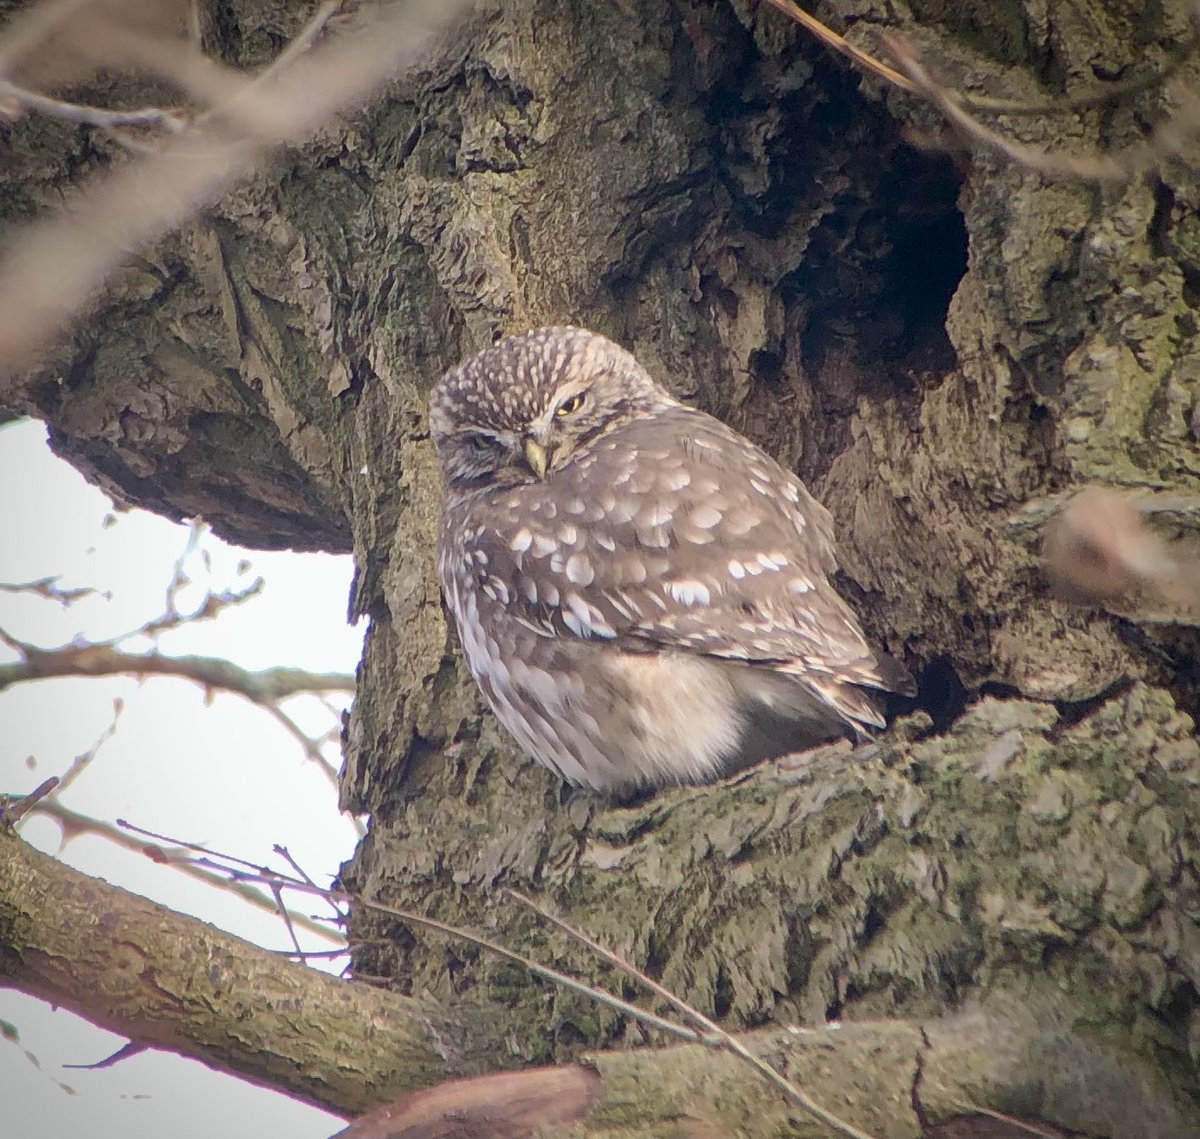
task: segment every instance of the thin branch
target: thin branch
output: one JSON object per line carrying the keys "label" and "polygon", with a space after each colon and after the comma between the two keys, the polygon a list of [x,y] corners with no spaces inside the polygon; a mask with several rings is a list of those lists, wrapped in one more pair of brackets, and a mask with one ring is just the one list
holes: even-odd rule
{"label": "thin branch", "polygon": [[16,797],[0,795],[0,827],[15,827],[20,820],[53,792],[59,784],[59,778],[53,776],[45,780],[27,795]]}
{"label": "thin branch", "polygon": [[346,0],[323,0],[308,22],[271,63],[249,84],[247,89],[253,89],[258,85],[276,78],[281,72],[292,65],[313,46],[324,31],[331,18],[340,12],[346,5]]}
{"label": "thin branch", "polygon": [[338,111],[356,105],[404,68],[413,65],[434,35],[464,9],[464,0],[447,0],[436,8],[423,4],[415,15],[408,5],[387,5],[364,27],[312,50],[261,91],[242,91],[236,132],[181,133],[171,150],[126,163],[76,196],[73,206],[31,226],[8,243],[0,268],[0,370],[6,375],[32,362],[39,347],[75,318],[119,264],[135,252],[165,235],[247,176],[270,147],[306,140]]}
{"label": "thin branch", "polygon": [[[1200,44],[1200,6],[1192,5],[1193,35],[1170,51],[1164,64],[1151,74],[1097,87],[1075,95],[1039,101],[1024,101],[957,91],[954,98],[962,106],[977,112],[1018,116],[1041,114],[1069,114],[1119,101],[1163,85],[1195,54]],[[792,0],[764,0],[768,4],[804,28],[820,42],[848,58],[863,70],[873,73],[899,88],[921,94],[920,86],[902,69],[898,71],[850,43],[842,36],[802,9]]]}
{"label": "thin branch", "polygon": [[[339,773],[335,765],[326,757],[321,749],[321,742],[314,739],[301,729],[288,713],[276,704],[268,702],[260,705],[262,709],[282,726],[303,750],[307,759],[316,764],[335,791],[339,785]],[[360,838],[366,833],[361,820],[356,819],[355,824],[359,829]]]}
{"label": "thin branch", "polygon": [[345,947],[326,950],[303,951],[287,950],[279,950],[275,951],[278,955],[295,960],[334,960],[348,955],[353,948],[368,945],[384,945],[388,943],[382,939],[366,939],[352,942],[348,939]]}
{"label": "thin branch", "polygon": [[102,746],[114,737],[125,706],[123,700],[118,697],[112,701],[113,715],[109,724],[85,751],[75,757],[66,771],[59,780],[55,790],[56,798],[73,783],[92,762]]}
{"label": "thin branch", "polygon": [[[149,858],[156,863],[171,866],[178,871],[206,884],[230,892],[256,908],[271,913],[278,913],[273,901],[243,882],[230,881],[228,877],[196,863],[189,854],[140,841],[117,826],[72,810],[53,800],[43,801],[31,808],[30,815],[41,814],[54,820],[61,826],[65,842],[80,834],[94,834],[122,848]],[[292,911],[289,916],[296,926],[329,942],[345,942],[343,937],[312,917]]]}
{"label": "thin branch", "polygon": [[916,89],[910,79],[846,41],[843,37],[803,10],[792,0],[766,0],[767,4],[779,11],[804,28],[817,39],[835,51],[847,57],[860,67],[882,78],[901,89],[911,91]]}
{"label": "thin branch", "polygon": [[0,592],[23,594],[31,594],[49,600],[54,600],[65,608],[76,602],[92,596],[102,596],[111,598],[111,594],[102,594],[91,587],[64,588],[59,586],[60,575],[54,575],[27,582],[0,582]]}
{"label": "thin branch", "polygon": [[113,1067],[122,1061],[133,1057],[149,1050],[148,1045],[130,1040],[104,1059],[92,1063],[82,1064],[63,1063],[62,1067],[69,1069],[89,1071],[95,1071]]}
{"label": "thin branch", "polygon": [[899,35],[887,35],[882,38],[894,62],[964,140],[977,146],[994,151],[1013,163],[1051,178],[1073,178],[1091,181],[1124,181],[1168,157],[1178,157],[1200,132],[1200,101],[1193,98],[1182,101],[1175,114],[1160,124],[1146,140],[1122,149],[1103,153],[1076,155],[1050,152],[1011,140],[983,124],[966,111],[958,96],[933,78],[910,45]]}
{"label": "thin branch", "polygon": [[22,656],[38,651],[38,647],[20,639],[0,625],[0,643]]}
{"label": "thin branch", "polygon": [[[160,615],[148,621],[137,629],[117,635],[102,644],[115,645],[137,636],[145,636],[153,639],[162,633],[192,623],[213,619],[226,609],[240,605],[260,595],[265,586],[265,579],[260,577],[243,587],[215,592],[209,591],[200,605],[190,612],[180,610],[173,595],[169,597],[167,609]],[[186,578],[178,588],[189,583]]]}
{"label": "thin branch", "polygon": [[[176,617],[180,614],[178,600],[180,591],[191,581],[185,569],[187,560],[195,553],[207,530],[206,524],[197,519],[190,519],[187,528],[187,537],[181,550],[173,563],[171,575],[165,590],[164,614]],[[151,631],[153,623],[143,626],[142,632]]]}
{"label": "thin branch", "polygon": [[115,823],[122,831],[137,835],[150,840],[200,855],[214,867],[222,863],[231,864],[253,874],[268,875],[275,873],[262,865],[231,854],[213,851],[203,844],[168,836],[119,818]]}
{"label": "thin branch", "polygon": [[[293,889],[334,902],[357,903],[406,922],[458,938],[526,968],[535,975],[620,1012],[654,1028],[686,1040],[728,1050],[758,1071],[764,1078],[812,1116],[851,1139],[873,1139],[818,1104],[769,1063],[750,1051],[743,1043],[686,1002],[619,957],[516,891],[510,890],[511,895],[578,940],[616,968],[640,982],[695,1024],[695,1029],[676,1024],[559,971],[539,963],[479,934],[448,924],[422,914],[389,906],[368,896],[319,887],[296,866],[297,876],[291,877],[259,867],[259,881],[278,896],[285,889]],[[222,856],[209,854],[204,861],[216,868]],[[241,870],[230,870],[239,880],[250,881]],[[230,859],[241,866],[250,865],[241,859]],[[277,846],[295,868],[294,860]]]}
{"label": "thin branch", "polygon": [[1053,1130],[1035,1125],[1016,1117],[975,1104],[965,1101],[957,1101],[957,1105],[964,1110],[988,1117],[1007,1124],[1013,1128],[1044,1139],[1066,1139],[1064,1132],[1057,1130]]}
{"label": "thin branch", "polygon": [[346,903],[354,902],[409,923],[466,941],[493,954],[521,965],[535,975],[593,1000],[669,1035],[691,1042],[705,1043],[700,1033],[657,1016],[610,994],[524,956],[498,943],[467,930],[447,924],[418,913],[389,906],[370,897],[341,891],[325,891],[310,887],[297,880],[290,884],[291,888],[320,896],[328,895]]}
{"label": "thin branch", "polygon": [[115,676],[122,675],[139,677],[166,676],[189,680],[208,688],[235,693],[262,706],[300,693],[336,691],[354,693],[356,679],[349,673],[315,673],[288,667],[248,670],[223,658],[192,655],[173,657],[157,653],[130,653],[114,648],[109,644],[88,644],[46,651],[22,644],[25,660],[0,664],[0,691],[19,683],[50,678]]}
{"label": "thin branch", "polygon": [[[188,116],[177,108],[144,107],[126,110],[112,110],[58,99],[29,90],[12,82],[0,79],[0,101],[9,101],[24,109],[32,111],[66,122],[106,129],[135,126],[143,127],[152,126],[161,127],[172,133],[178,133],[188,126]],[[0,111],[0,119],[6,114]]]}
{"label": "thin branch", "polygon": [[812,1116],[850,1139],[874,1139],[869,1134],[861,1131],[818,1104],[767,1061],[751,1051],[738,1039],[691,1005],[615,953],[609,950],[580,930],[554,915],[530,898],[510,888],[509,895],[585,946],[615,968],[635,980],[666,1001],[698,1029],[706,1043],[730,1051],[752,1067],[765,1079]]}
{"label": "thin branch", "polygon": [[[204,852],[196,862],[215,872],[223,872],[241,884],[255,883],[273,891],[284,888],[321,898],[331,905],[357,903],[405,922],[458,938],[505,959],[521,965],[535,975],[585,996],[663,1032],[691,1042],[703,1041],[701,1034],[657,1016],[608,993],[539,963],[481,935],[415,912],[390,906],[371,898],[346,891],[318,886],[305,874],[288,875],[237,857],[211,851],[201,845],[169,838],[119,820],[123,828],[190,851]],[[223,862],[233,865],[222,867]]]}
{"label": "thin branch", "polygon": [[317,885],[314,881],[300,865],[290,852],[287,847],[281,844],[275,844],[272,849],[276,854],[283,858],[293,870],[297,876],[301,878],[309,885],[315,887]]}
{"label": "thin branch", "polygon": [[[1125,100],[1148,91],[1163,87],[1196,53],[1200,45],[1200,30],[1194,30],[1192,35],[1168,53],[1166,61],[1159,69],[1144,75],[1093,87],[1077,94],[1038,100],[1017,100],[963,92],[959,96],[963,104],[976,112],[1019,117],[1052,114],[1072,114]],[[1192,22],[1196,29],[1196,9],[1193,7]]]}
{"label": "thin branch", "polygon": [[1056,100],[1026,102],[954,91],[935,79],[908,43],[899,35],[883,33],[880,38],[892,60],[894,68],[859,49],[790,0],[764,0],[768,4],[798,24],[825,45],[849,58],[856,66],[930,102],[966,142],[997,152],[1009,161],[1052,178],[1070,178],[1091,181],[1123,181],[1153,166],[1160,158],[1179,157],[1200,133],[1200,100],[1190,97],[1143,142],[1108,154],[1082,155],[1054,154],[1016,142],[980,122],[971,112],[1008,115],[1067,114],[1109,103],[1164,84],[1200,48],[1200,3],[1189,6],[1193,35],[1170,54],[1166,64],[1153,74]]}
{"label": "thin branch", "polygon": [[275,902],[277,911],[282,920],[291,939],[295,952],[300,953],[302,949],[282,893],[283,887],[276,883],[266,883]]}
{"label": "thin branch", "polygon": [[[411,924],[463,940],[497,956],[521,965],[534,975],[577,993],[665,1033],[690,1042],[704,1042],[703,1036],[693,1030],[664,1019],[624,1000],[534,960],[469,930],[451,925],[419,913],[390,906],[368,896],[311,885],[299,878],[292,878],[264,868],[261,876],[234,872],[240,881],[281,887],[318,897],[333,903],[359,904]],[[218,861],[207,861],[209,867],[219,867]]]}

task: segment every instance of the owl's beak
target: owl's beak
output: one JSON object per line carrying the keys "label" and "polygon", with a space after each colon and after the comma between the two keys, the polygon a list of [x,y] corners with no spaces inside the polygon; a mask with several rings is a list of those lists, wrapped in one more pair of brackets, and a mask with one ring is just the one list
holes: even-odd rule
{"label": "owl's beak", "polygon": [[548,458],[545,446],[533,439],[526,439],[524,443],[524,453],[529,466],[539,478],[544,478],[547,467]]}

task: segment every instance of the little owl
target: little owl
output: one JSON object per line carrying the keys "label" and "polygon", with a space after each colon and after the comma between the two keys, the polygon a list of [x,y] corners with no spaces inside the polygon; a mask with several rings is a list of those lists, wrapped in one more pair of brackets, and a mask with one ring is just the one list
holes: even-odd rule
{"label": "little owl", "polygon": [[500,721],[529,754],[571,783],[609,792],[708,781],[753,763],[884,724],[875,690],[912,691],[903,666],[870,648],[853,613],[827,580],[836,567],[831,517],[798,480],[747,439],[711,416],[680,404],[623,349],[602,336],[574,328],[549,328],[502,340],[446,374],[430,394],[430,425],[447,490],[439,551],[440,579],[473,675]]}

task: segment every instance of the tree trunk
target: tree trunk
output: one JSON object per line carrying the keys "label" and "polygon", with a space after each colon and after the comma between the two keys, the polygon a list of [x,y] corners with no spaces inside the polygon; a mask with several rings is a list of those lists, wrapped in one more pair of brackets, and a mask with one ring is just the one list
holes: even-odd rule
{"label": "tree trunk", "polygon": [[[1054,184],[999,157],[917,151],[905,134],[940,127],[931,108],[853,70],[765,3],[711,0],[483,3],[421,72],[296,154],[286,156],[126,271],[46,363],[3,393],[8,408],[48,419],[55,448],[116,496],[175,516],[201,513],[224,535],[251,544],[354,551],[359,569],[350,611],[370,619],[343,780],[343,802],[372,821],[345,879],[362,892],[472,926],[493,925],[532,954],[593,971],[578,948],[543,938],[529,914],[488,900],[491,887],[518,884],[729,1026],[940,1014],[968,999],[1066,1003],[1066,1018],[1158,1068],[1178,1095],[1198,1097],[1197,747],[1190,718],[1197,696],[1195,613],[1071,607],[1049,598],[1035,558],[1040,524],[1067,490],[1089,481],[1168,491],[1158,518],[1172,534],[1200,530],[1197,181],[1178,163],[1119,185]],[[423,418],[426,393],[441,371],[502,333],[554,322],[579,322],[622,341],[672,390],[723,417],[798,470],[838,520],[845,588],[871,635],[921,675],[920,710],[879,747],[793,758],[711,788],[671,792],[622,809],[569,792],[519,754],[480,706],[442,612],[432,566],[440,490]],[[1020,100],[1059,102],[1153,71],[1187,32],[1185,5],[1088,0],[1052,10],[1034,2],[883,5],[824,3],[814,10],[868,48],[876,26],[902,32],[952,87]],[[550,1062],[636,1034],[616,1016],[486,958],[387,921],[391,947],[359,951],[356,966],[416,995],[490,1001],[515,1032],[507,1061]],[[98,140],[31,118],[8,131],[0,207],[8,224],[55,200],[67,176],[114,160]],[[1008,134],[1040,147],[1086,150],[1131,144],[1170,103],[1154,85],[1112,104],[1004,120]],[[240,65],[293,32],[274,5],[245,3],[209,28],[211,49]],[[382,919],[360,910],[352,932],[377,937]]]}

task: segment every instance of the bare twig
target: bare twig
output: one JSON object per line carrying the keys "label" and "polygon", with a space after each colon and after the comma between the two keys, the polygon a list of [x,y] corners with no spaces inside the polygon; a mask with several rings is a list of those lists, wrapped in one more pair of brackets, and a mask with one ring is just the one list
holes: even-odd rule
{"label": "bare twig", "polygon": [[[460,939],[505,959],[521,965],[537,976],[594,1000],[663,1032],[691,1042],[704,1041],[700,1033],[657,1016],[612,995],[524,956],[474,932],[453,926],[422,914],[397,908],[364,896],[345,891],[320,887],[302,872],[288,875],[237,857],[210,851],[201,845],[169,838],[119,819],[117,824],[123,829],[184,850],[198,853],[195,863],[213,874],[225,873],[233,883],[241,885],[257,884],[270,890],[288,889],[320,898],[332,905],[357,903],[405,922]],[[156,846],[148,854],[161,849]],[[260,895],[259,904],[266,902]]]}
{"label": "bare twig", "polygon": [[137,636],[145,636],[153,639],[163,632],[185,625],[214,618],[226,609],[242,604],[262,593],[266,580],[260,577],[244,587],[221,591],[208,591],[202,603],[192,611],[183,611],[177,608],[174,599],[170,600],[168,609],[160,615],[150,620],[137,629],[121,634],[102,644],[115,645]]}
{"label": "bare twig", "polygon": [[1123,181],[1151,167],[1164,158],[1179,156],[1200,132],[1200,100],[1189,98],[1182,101],[1175,114],[1160,124],[1148,138],[1134,145],[1110,152],[1078,155],[1050,152],[1012,140],[980,122],[965,109],[961,98],[933,78],[910,45],[899,35],[886,35],[883,41],[897,66],[965,141],[997,153],[1013,163],[1051,178],[1072,178],[1090,181]]}
{"label": "bare twig", "polygon": [[403,921],[466,941],[493,954],[522,965],[533,974],[593,1000],[667,1034],[692,1042],[705,1042],[700,1033],[657,1016],[610,994],[524,956],[498,943],[467,930],[447,924],[421,914],[389,906],[372,898],[343,892],[314,890],[297,880],[290,887],[321,895],[328,893],[345,902],[355,902]]}
{"label": "bare twig", "polygon": [[189,655],[174,657],[157,653],[129,653],[106,644],[87,644],[47,651],[23,644],[25,660],[0,664],[0,691],[17,683],[48,678],[128,675],[136,677],[169,676],[193,681],[207,688],[232,692],[263,706],[296,694],[316,691],[353,693],[355,686],[354,676],[347,673],[315,673],[288,667],[248,670],[223,658]]}
{"label": "bare twig", "polygon": [[[186,540],[172,567],[172,571],[165,592],[164,615],[176,617],[180,614],[178,599],[181,590],[191,581],[186,569],[187,560],[195,553],[208,529],[206,524],[197,519],[191,519],[188,524]],[[163,626],[147,625],[142,628],[141,632],[151,632]]]}
{"label": "bare twig", "polygon": [[840,35],[802,9],[792,0],[765,0],[769,5],[803,27],[822,43],[850,59],[861,68],[873,73],[904,90],[916,90],[911,80],[848,42]]}
{"label": "bare twig", "polygon": [[62,1068],[89,1071],[95,1071],[113,1067],[122,1061],[133,1057],[149,1050],[149,1046],[132,1040],[127,1042],[110,1055],[99,1061],[85,1064],[79,1064],[63,1063]]}
{"label": "bare twig", "polygon": [[22,640],[4,628],[0,626],[0,643],[22,656],[38,651],[36,646]]}
{"label": "bare twig", "polygon": [[957,1101],[957,1106],[964,1110],[988,1117],[1007,1124],[1014,1128],[1043,1139],[1066,1139],[1065,1133],[1056,1129],[1052,1130],[1044,1126],[1038,1126],[1016,1117],[975,1104],[964,1101]]}
{"label": "bare twig", "polygon": [[6,374],[29,363],[37,349],[78,314],[113,270],[133,252],[158,239],[245,177],[269,147],[304,141],[337,111],[356,105],[399,70],[414,63],[437,30],[457,16],[465,0],[447,0],[434,12],[430,6],[386,5],[365,26],[311,50],[261,89],[239,91],[236,129],[181,133],[169,153],[149,155],[127,163],[77,197],[71,207],[29,228],[9,243],[0,271],[0,367]]}
{"label": "bare twig", "polygon": [[61,777],[55,790],[56,798],[73,783],[92,762],[102,746],[114,737],[125,706],[123,701],[118,697],[112,701],[113,713],[112,719],[104,730],[84,752],[75,757],[65,773]]}
{"label": "bare twig", "polygon": [[666,1001],[697,1028],[706,1043],[730,1051],[752,1067],[765,1079],[811,1115],[839,1133],[853,1139],[873,1139],[870,1135],[849,1124],[818,1104],[767,1061],[751,1051],[738,1039],[691,1005],[610,950],[601,945],[585,933],[556,916],[530,898],[510,888],[509,895],[582,944],[618,970],[635,980]]}
{"label": "bare twig", "polygon": [[[264,583],[261,577],[242,587],[221,592],[207,588],[199,606],[186,612],[181,605],[182,590],[194,581],[188,570],[189,560],[198,553],[207,565],[208,553],[199,546],[207,528],[196,521],[190,529],[187,541],[175,560],[165,592],[164,611],[131,631],[123,632],[103,642],[75,643],[51,649],[24,642],[0,626],[0,640],[17,654],[18,660],[0,663],[0,690],[23,682],[66,677],[172,677],[199,683],[207,692],[224,691],[243,697],[274,718],[318,767],[335,790],[338,782],[337,766],[325,755],[324,743],[337,738],[334,728],[315,739],[301,728],[280,703],[292,696],[355,692],[354,676],[344,673],[315,673],[283,667],[254,671],[243,668],[226,659],[197,656],[169,656],[156,651],[135,654],[120,647],[121,643],[140,636],[154,641],[161,633],[214,616],[261,593]],[[0,589],[30,593],[65,604],[96,591],[59,589],[53,577],[16,585],[0,585]],[[117,718],[87,752],[77,757],[62,778],[59,790],[64,789],[86,768],[102,744],[114,734]],[[360,819],[353,820],[360,836],[366,831]],[[121,701],[114,701],[117,717],[122,709]],[[325,699],[324,704],[337,719],[332,705]]]}
{"label": "bare twig", "polygon": [[1154,74],[1059,99],[1034,102],[989,97],[952,90],[936,80],[912,48],[901,36],[885,33],[880,36],[894,67],[859,49],[790,0],[764,0],[769,5],[793,20],[825,45],[849,58],[855,65],[929,101],[967,143],[997,152],[1013,163],[1052,178],[1070,178],[1091,181],[1122,181],[1149,168],[1164,158],[1179,157],[1200,133],[1200,101],[1193,97],[1182,99],[1176,113],[1162,123],[1145,141],[1117,151],[1084,155],[1056,154],[1016,142],[980,122],[971,112],[1009,115],[1066,114],[1115,101],[1164,84],[1200,47],[1200,3],[1190,6],[1193,35],[1171,53],[1166,64]]}
{"label": "bare twig", "polygon": [[[331,785],[336,791],[339,781],[339,773],[336,767],[324,754],[321,748],[321,741],[314,739],[305,732],[286,711],[273,702],[263,702],[258,706],[280,724],[303,750],[306,758],[317,765]],[[360,820],[355,820],[355,824],[359,829],[360,838],[366,832]]]}
{"label": "bare twig", "polygon": [[[276,883],[272,888],[272,893],[275,898],[280,914],[286,925],[293,942],[296,953],[303,953],[282,896],[282,886]],[[285,860],[295,873],[309,885],[316,889],[317,885],[313,880],[303,869],[291,854],[286,847],[281,844],[275,844],[273,848],[274,852]]]}
{"label": "bare twig", "polygon": [[333,960],[347,956],[352,948],[368,945],[379,945],[388,944],[382,939],[366,939],[351,942],[348,938],[345,947],[326,950],[301,951],[289,950],[283,950],[275,951],[281,956],[296,960]]}
{"label": "bare twig", "polygon": [[279,54],[250,84],[250,88],[271,80],[305,54],[317,41],[323,33],[331,18],[337,14],[346,6],[346,0],[322,0],[310,20]]}
{"label": "bare twig", "polygon": [[[1144,92],[1163,87],[1200,48],[1200,31],[1194,30],[1192,35],[1172,49],[1161,67],[1146,74],[1104,84],[1075,94],[1038,100],[1020,100],[963,92],[959,97],[964,105],[977,112],[1018,117],[1051,114],[1073,114],[1097,107],[1124,101]],[[1195,9],[1193,9],[1193,24],[1195,28]]]}
{"label": "bare twig", "polygon": [[[232,880],[242,884],[256,882],[281,900],[283,891],[289,889],[320,897],[331,904],[356,903],[412,924],[463,940],[488,952],[523,966],[535,975],[591,999],[658,1030],[686,1040],[730,1050],[807,1112],[849,1139],[873,1139],[825,1109],[773,1067],[713,1021],[618,956],[514,890],[512,896],[578,940],[616,968],[643,984],[684,1016],[694,1027],[681,1026],[559,971],[539,963],[488,938],[416,912],[389,906],[368,896],[317,886],[295,863],[284,847],[275,847],[276,852],[285,858],[297,873],[289,876],[265,867],[256,867],[246,860],[206,851],[197,861],[218,873],[223,870]],[[159,841],[173,841],[140,828],[132,828]],[[196,844],[175,842],[188,850],[205,850]]]}
{"label": "bare twig", "polygon": [[[58,99],[35,92],[0,78],[0,103],[7,101],[23,109],[32,111],[67,122],[107,129],[134,126],[158,126],[172,133],[177,133],[186,127],[189,118],[178,109],[147,107],[124,110],[112,110]],[[0,106],[0,118],[4,117],[4,109]]]}
{"label": "bare twig", "polygon": [[15,583],[0,582],[0,592],[31,594],[49,600],[54,600],[65,608],[71,604],[91,596],[112,596],[108,594],[99,595],[99,591],[89,587],[67,588],[58,586],[59,576],[50,576],[32,581]]}
{"label": "bare twig", "polygon": [[264,884],[271,894],[275,902],[277,911],[282,920],[291,939],[294,949],[298,953],[302,951],[291,917],[283,898],[283,885],[268,881]]}
{"label": "bare twig", "polygon": [[291,854],[287,847],[281,844],[275,844],[272,849],[276,854],[283,858],[293,870],[297,876],[301,878],[310,886],[316,887],[317,885]]}
{"label": "bare twig", "polygon": [[[95,834],[123,848],[150,858],[159,864],[168,865],[197,880],[232,893],[256,908],[276,914],[277,908],[273,901],[243,881],[231,881],[227,874],[214,872],[211,868],[198,864],[191,854],[171,847],[184,847],[164,839],[165,845],[144,842],[126,831],[130,828],[105,822],[72,810],[53,800],[44,800],[34,806],[30,814],[39,814],[54,819],[62,829],[65,842],[80,834]],[[342,935],[310,916],[290,911],[288,916],[296,926],[329,942],[345,943]]]}
{"label": "bare twig", "polygon": [[56,777],[49,777],[28,794],[20,797],[0,796],[0,827],[13,827],[27,814],[34,809],[57,788],[60,780]]}
{"label": "bare twig", "polygon": [[214,852],[206,845],[168,836],[119,818],[115,824],[121,831],[126,832],[200,856],[213,866],[217,866],[223,863],[255,875],[270,875],[274,873],[260,864],[223,852]]}
{"label": "bare twig", "polygon": [[[957,91],[954,96],[959,104],[976,112],[1022,116],[1041,114],[1068,114],[1119,101],[1161,86],[1191,58],[1200,46],[1200,29],[1197,18],[1197,6],[1192,7],[1193,35],[1170,51],[1164,64],[1155,72],[1120,82],[1111,83],[1074,95],[1040,101],[1016,100]],[[871,72],[903,90],[918,92],[919,88],[908,75],[891,67],[850,43],[845,38],[801,8],[792,0],[764,0],[771,6],[804,28],[820,42],[848,58],[863,70]]]}

